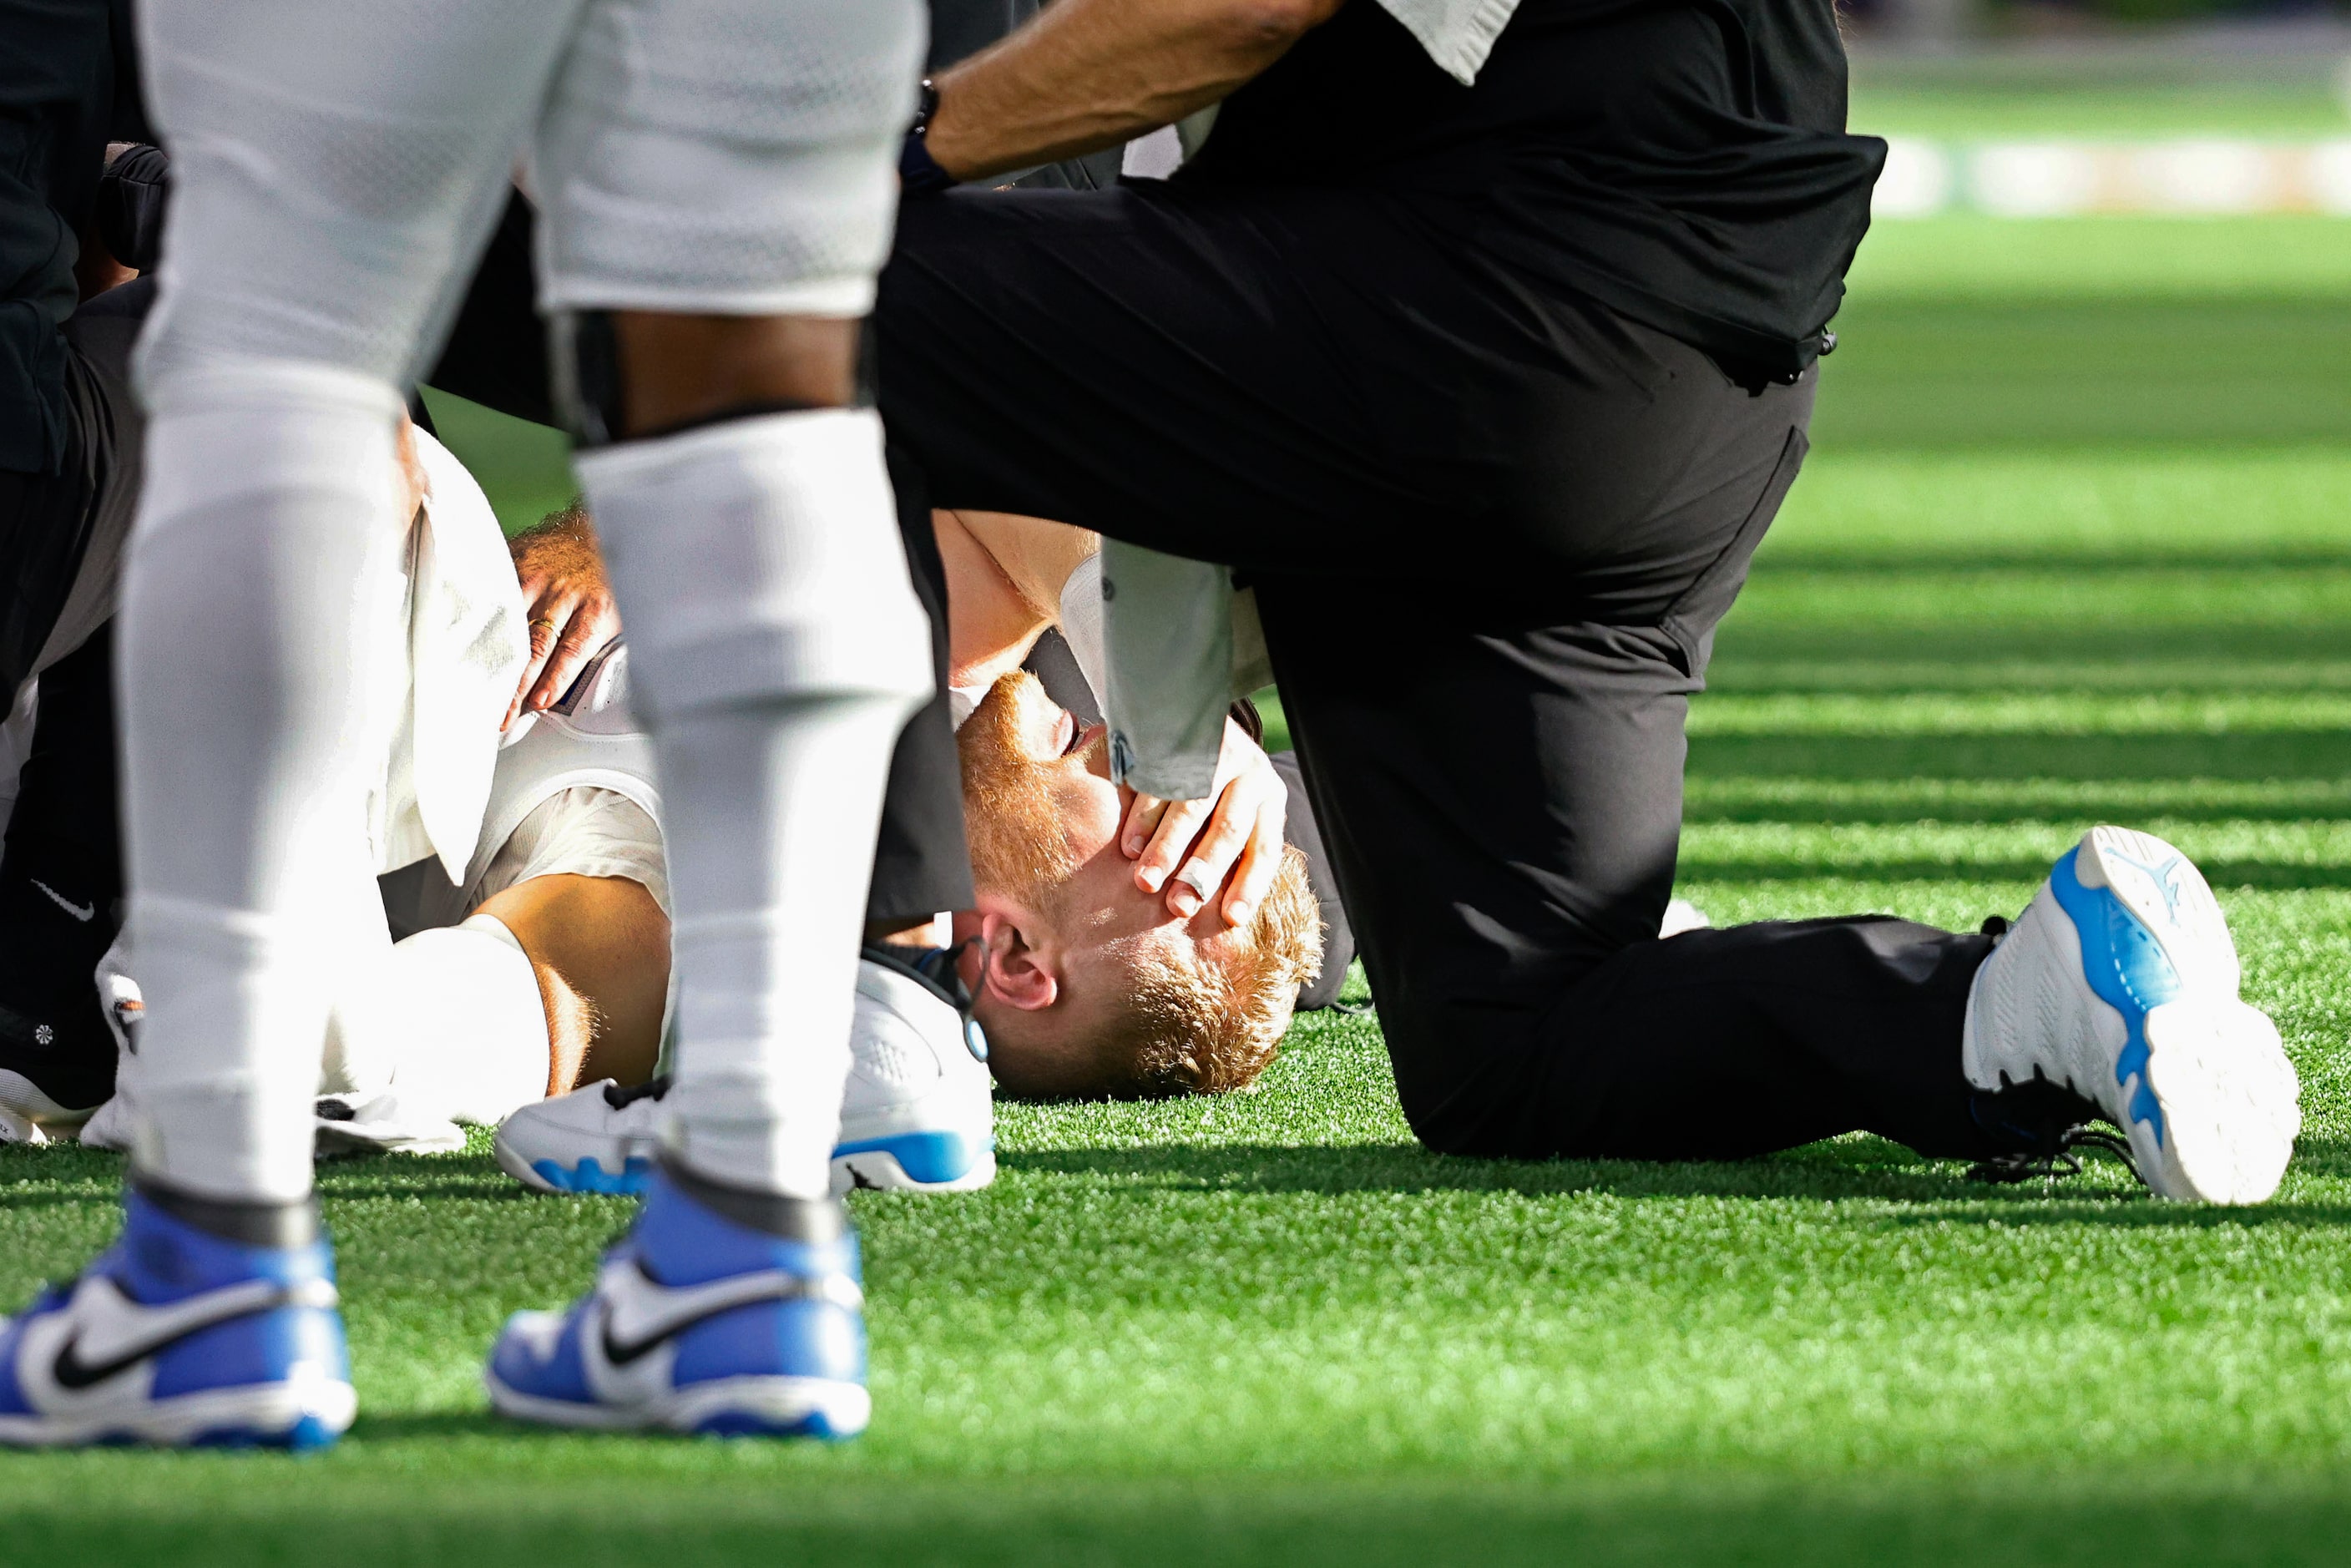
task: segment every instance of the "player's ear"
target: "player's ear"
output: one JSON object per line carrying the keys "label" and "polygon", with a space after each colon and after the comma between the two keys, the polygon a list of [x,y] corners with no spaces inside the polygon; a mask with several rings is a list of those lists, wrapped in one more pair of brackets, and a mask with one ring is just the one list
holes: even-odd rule
{"label": "player's ear", "polygon": [[979,941],[982,961],[980,986],[982,991],[1007,1006],[1027,1011],[1040,1011],[1055,1005],[1061,983],[1053,956],[1032,944],[1018,920],[1003,913],[989,912],[982,915]]}

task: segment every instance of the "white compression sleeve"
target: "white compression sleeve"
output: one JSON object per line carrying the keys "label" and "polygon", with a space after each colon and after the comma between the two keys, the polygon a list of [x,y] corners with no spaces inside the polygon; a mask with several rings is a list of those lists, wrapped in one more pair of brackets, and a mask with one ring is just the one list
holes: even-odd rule
{"label": "white compression sleeve", "polygon": [[321,894],[372,883],[365,813],[368,789],[381,780],[404,665],[402,614],[406,520],[396,514],[394,437],[401,400],[388,383],[326,367],[255,361],[227,362],[152,387],[145,490],[126,562],[120,646],[131,938],[148,1005],[139,1056],[134,1164],[141,1172],[206,1196],[246,1201],[298,1200],[311,1186],[312,1111],[330,982],[344,923],[316,915]]}
{"label": "white compression sleeve", "polygon": [[657,748],[676,918],[674,948],[680,988],[672,1149],[690,1167],[723,1182],[811,1198],[825,1193],[847,1070],[858,942],[885,772],[899,730],[930,690],[926,623],[908,580],[883,460],[879,421],[871,412],[843,410],[766,415],[585,453],[577,460],[631,636],[632,668]]}
{"label": "white compression sleeve", "polygon": [[458,926],[419,931],[392,947],[380,962],[339,990],[330,1024],[330,1058],[390,1062],[388,1083],[324,1084],[364,1094],[387,1090],[399,1100],[402,1120],[450,1120],[493,1125],[514,1109],[544,1099],[549,1086],[550,1049],[545,1005],[533,966],[517,937],[495,916],[476,914]]}

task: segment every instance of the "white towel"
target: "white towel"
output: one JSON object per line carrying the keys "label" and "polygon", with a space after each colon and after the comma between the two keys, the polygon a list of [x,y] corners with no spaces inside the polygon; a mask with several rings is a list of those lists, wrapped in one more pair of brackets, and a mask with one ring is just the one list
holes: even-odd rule
{"label": "white towel", "polygon": [[421,430],[416,444],[432,488],[412,538],[410,557],[410,699],[372,818],[380,871],[390,871],[430,856],[437,857],[453,883],[463,883],[476,846],[500,744],[498,725],[514,695],[528,653],[526,612],[513,565],[494,513],[478,485],[455,456]]}
{"label": "white towel", "polygon": [[1464,86],[1473,84],[1495,41],[1514,13],[1520,0],[1380,0],[1381,4],[1419,40],[1435,63]]}

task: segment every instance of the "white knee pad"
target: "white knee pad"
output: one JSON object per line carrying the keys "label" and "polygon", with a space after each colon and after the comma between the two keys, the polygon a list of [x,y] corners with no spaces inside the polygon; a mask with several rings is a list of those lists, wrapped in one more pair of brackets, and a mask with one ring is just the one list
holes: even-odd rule
{"label": "white knee pad", "polygon": [[581,453],[575,463],[597,522],[631,640],[632,670],[650,717],[776,701],[839,699],[896,702],[910,713],[933,692],[927,617],[912,591],[884,465],[880,419],[870,409],[769,413]]}
{"label": "white knee pad", "polygon": [[[326,488],[340,497],[366,497],[389,511],[397,481],[397,434],[405,402],[388,378],[304,360],[232,354],[182,367],[141,384],[152,460],[143,477],[139,517],[145,531],[266,487]],[[408,518],[395,522],[404,534]]]}

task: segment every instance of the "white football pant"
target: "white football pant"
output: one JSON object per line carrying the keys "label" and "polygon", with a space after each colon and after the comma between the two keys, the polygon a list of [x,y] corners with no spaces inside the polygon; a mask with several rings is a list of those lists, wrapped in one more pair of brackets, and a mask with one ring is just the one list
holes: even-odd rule
{"label": "white football pant", "polygon": [[[894,147],[912,110],[925,29],[917,0],[150,0],[141,10],[151,104],[174,153],[175,190],[158,308],[140,348],[140,383],[151,411],[148,485],[127,564],[120,657],[133,950],[147,992],[134,1164],[142,1176],[216,1197],[287,1201],[305,1194],[337,921],[314,918],[322,885],[371,875],[366,801],[397,719],[404,539],[391,470],[399,392],[432,361],[519,158],[540,207],[545,308],[854,317],[868,309],[895,205]],[[845,1071],[860,917],[888,749],[930,686],[925,624],[906,578],[872,413],[771,414],[588,455],[580,471],[604,531],[668,800],[681,996],[680,1157],[716,1180],[813,1197],[823,1192]]]}

